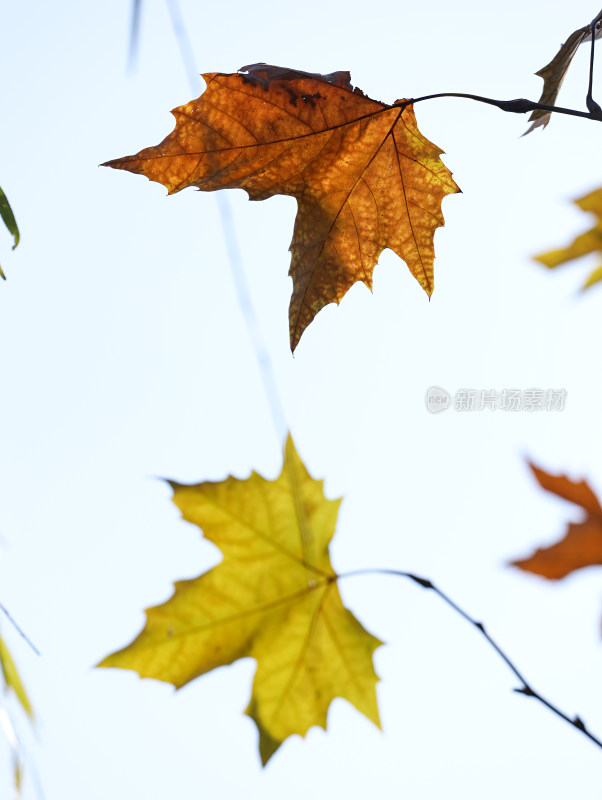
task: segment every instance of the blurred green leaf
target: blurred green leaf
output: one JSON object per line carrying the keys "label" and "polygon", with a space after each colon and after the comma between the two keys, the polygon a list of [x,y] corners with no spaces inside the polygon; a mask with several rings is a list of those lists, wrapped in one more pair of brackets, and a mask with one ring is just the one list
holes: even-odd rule
{"label": "blurred green leaf", "polygon": [[[5,225],[14,238],[14,242],[13,249],[15,249],[19,242],[20,238],[20,233],[12,210],[6,195],[0,187],[0,215]],[[5,276],[0,267],[0,275],[4,280]]]}

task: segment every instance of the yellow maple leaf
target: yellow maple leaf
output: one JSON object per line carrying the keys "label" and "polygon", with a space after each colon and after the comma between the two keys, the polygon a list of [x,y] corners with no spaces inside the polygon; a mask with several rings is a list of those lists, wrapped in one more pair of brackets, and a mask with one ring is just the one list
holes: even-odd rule
{"label": "yellow maple leaf", "polygon": [[287,737],[296,733],[304,735],[311,726],[326,727],[327,710],[333,698],[343,697],[380,727],[375,688],[377,680],[371,658],[381,642],[366,631],[350,611],[343,606],[327,550],[333,535],[340,502],[325,499],[321,483],[308,474],[289,436],[285,446],[282,473],[272,482],[253,472],[246,481],[230,477],[223,481],[184,486],[173,482],[174,500],[184,519],[201,527],[206,538],[218,546],[224,555],[221,564],[195,579],[176,582],[174,595],[164,604],[147,610],[147,623],[138,637],[128,646],[104,659],[99,666],[132,669],[141,675],[172,683],[179,688],[200,675],[247,656],[258,661],[248,713],[258,726],[260,756],[264,765]]}
{"label": "yellow maple leaf", "polygon": [[357,280],[372,288],[372,272],[383,249],[390,248],[400,256],[429,297],[434,289],[434,232],[444,221],[440,206],[445,195],[460,191],[440,157],[443,152],[420,133],[410,101],[398,100],[393,106],[373,100],[351,85],[349,72],[343,71],[322,75],[261,64],[245,66],[236,74],[207,73],[203,76],[208,86],[200,97],[173,111],[177,127],[162,143],[133,155],[109,161],[105,166],[131,171],[163,184],[171,194],[193,185],[204,192],[228,188],[245,188],[251,200],[263,200],[279,194],[296,197],[299,207],[290,249],[293,290],[289,312],[290,343],[293,351],[308,325],[326,304],[339,302]]}
{"label": "yellow maple leaf", "polygon": [[[602,252],[602,187],[575,201],[576,205],[584,211],[594,213],[597,218],[596,225],[590,230],[578,236],[574,240],[567,248],[554,250],[535,257],[535,259],[549,268],[554,268],[566,262],[597,251]],[[586,290],[602,279],[602,264],[591,272],[582,288]]]}

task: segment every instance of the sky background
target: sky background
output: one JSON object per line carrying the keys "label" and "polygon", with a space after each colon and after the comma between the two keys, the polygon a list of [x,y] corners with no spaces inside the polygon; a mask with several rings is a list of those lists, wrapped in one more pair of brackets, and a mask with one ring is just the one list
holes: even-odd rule
{"label": "sky background", "polygon": [[[0,182],[16,214],[23,241],[13,253],[9,234],[0,230],[0,262],[9,280],[0,286],[0,598],[43,654],[37,658],[4,619],[0,622],[37,712],[35,734],[10,697],[6,702],[28,755],[23,797],[56,800],[148,798],[364,798],[599,798],[601,751],[534,701],[511,692],[517,681],[474,630],[430,594],[398,578],[366,577],[341,584],[344,601],[367,628],[387,644],[375,653],[383,734],[341,699],[330,709],[328,734],[319,729],[287,741],[264,771],[260,766],[255,725],[244,715],[255,665],[249,659],[219,670],[179,690],[125,671],[92,669],[104,656],[130,642],[144,624],[143,609],[168,599],[174,580],[197,576],[220,560],[216,550],[180,517],[161,475],[184,483],[280,473],[283,430],[276,433],[236,294],[216,195],[187,190],[167,199],[163,186],[97,165],[160,142],[174,127],[170,110],[192,99],[188,79],[164,0],[144,0],[136,71],[127,72],[130,3],[31,2],[4,3],[0,36]],[[565,244],[591,223],[570,201],[602,185],[600,124],[562,116],[523,139],[527,118],[460,99],[440,99],[415,106],[420,131],[447,152],[444,159],[464,193],[443,200],[446,227],[436,231],[435,291],[430,302],[399,257],[385,250],[374,273],[374,292],[356,284],[341,303],[321,310],[292,357],[288,345],[289,253],[296,205],[292,197],[251,204],[242,190],[227,192],[244,269],[294,441],[312,476],[324,479],[327,497],[344,497],[331,556],[337,572],[366,567],[398,568],[427,576],[485,624],[537,690],[602,735],[602,568],[589,568],[553,586],[504,565],[557,538],[580,511],[540,490],[524,464],[527,456],[551,472],[566,472],[602,491],[599,343],[602,291],[578,292],[596,256],[550,274],[530,256]],[[382,101],[446,91],[475,93],[501,99],[538,98],[543,84],[533,73],[551,60],[561,42],[600,11],[587,2],[505,2],[504,9],[472,0],[407,2],[204,3],[180,0],[198,72],[230,72],[258,60],[318,73],[349,68],[354,85]],[[565,388],[569,397],[563,413],[426,412],[424,394],[433,383],[446,389]],[[558,103],[584,109],[589,51],[583,46],[567,75]],[[0,796],[10,796],[9,748],[0,745]],[[602,103],[602,70],[597,67],[594,96]]]}

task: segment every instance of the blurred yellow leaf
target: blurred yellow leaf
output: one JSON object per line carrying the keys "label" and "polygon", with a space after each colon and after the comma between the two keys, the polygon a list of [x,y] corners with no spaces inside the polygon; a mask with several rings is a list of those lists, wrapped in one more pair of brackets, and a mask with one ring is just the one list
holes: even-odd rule
{"label": "blurred yellow leaf", "polygon": [[[534,258],[549,268],[553,268],[572,260],[593,252],[602,252],[602,187],[575,201],[576,205],[584,211],[594,213],[598,219],[595,226],[587,232],[576,237],[572,243],[567,248],[550,251]],[[587,289],[602,279],[602,264],[590,274],[582,289]]]}
{"label": "blurred yellow leaf", "polygon": [[14,691],[27,714],[33,717],[33,711],[29,700],[22,683],[18,672],[14,662],[3,639],[0,636],[0,665],[6,686],[11,688]]}
{"label": "blurred yellow leaf", "polygon": [[147,623],[138,637],[128,646],[104,659],[99,666],[136,670],[141,675],[173,683],[178,688],[202,674],[245,657],[254,657],[258,664],[248,711],[260,731],[259,749],[264,765],[286,738],[295,733],[304,735],[312,725],[326,727],[327,710],[334,697],[344,697],[378,726],[379,722],[375,688],[377,679],[372,662],[373,651],[382,643],[367,632],[342,603],[327,549],[333,535],[340,502],[325,499],[321,482],[310,478],[289,436],[285,447],[283,468],[279,477],[272,482],[253,472],[247,481],[229,477],[223,481],[184,486],[173,482],[174,500],[186,520],[202,528],[205,536],[222,550],[223,562],[197,579],[176,582],[174,595],[164,604],[147,610]]}
{"label": "blurred yellow leaf", "polygon": [[15,760],[14,768],[14,772],[15,794],[16,798],[20,798],[21,794],[23,771],[21,763]]}

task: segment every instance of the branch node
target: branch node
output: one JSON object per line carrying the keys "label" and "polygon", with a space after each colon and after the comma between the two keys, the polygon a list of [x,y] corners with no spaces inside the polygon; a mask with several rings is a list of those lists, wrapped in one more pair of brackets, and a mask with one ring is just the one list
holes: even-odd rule
{"label": "branch node", "polygon": [[528,99],[522,98],[506,101],[498,101],[497,104],[500,109],[506,112],[517,113],[526,113],[533,110],[534,103]]}
{"label": "branch node", "polygon": [[529,697],[536,697],[535,693],[529,686],[525,684],[525,685],[519,688],[515,688],[513,691],[517,693],[519,693]]}
{"label": "branch node", "polygon": [[424,588],[429,589],[434,589],[434,586],[430,580],[408,573],[407,577],[414,581]]}

